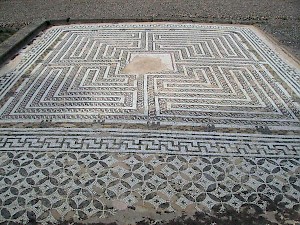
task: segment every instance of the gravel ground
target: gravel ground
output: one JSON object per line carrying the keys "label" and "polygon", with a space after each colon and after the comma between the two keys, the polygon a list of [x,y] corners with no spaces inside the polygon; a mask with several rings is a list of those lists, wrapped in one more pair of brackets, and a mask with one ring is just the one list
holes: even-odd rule
{"label": "gravel ground", "polygon": [[67,0],[0,0],[0,28],[9,28],[18,29],[34,21],[53,19],[64,19],[68,18],[75,19],[145,19],[154,20],[158,19],[173,20],[191,20],[201,22],[245,23],[255,24],[262,29],[272,35],[297,58],[300,59],[300,0],[245,0],[242,2],[238,0],[145,0],[147,1],[136,0]]}
{"label": "gravel ground", "polygon": [[2,42],[15,33],[18,29],[10,28],[6,28],[0,27],[0,43]]}

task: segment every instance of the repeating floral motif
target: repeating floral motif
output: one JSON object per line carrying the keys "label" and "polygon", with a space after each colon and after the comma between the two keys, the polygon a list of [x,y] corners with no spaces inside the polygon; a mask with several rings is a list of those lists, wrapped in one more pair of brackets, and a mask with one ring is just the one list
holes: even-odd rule
{"label": "repeating floral motif", "polygon": [[2,152],[0,170],[0,217],[2,221],[12,221],[27,222],[27,213],[33,213],[39,222],[53,222],[70,218],[83,220],[91,217],[102,218],[116,213],[118,207],[112,207],[113,201],[119,201],[127,207],[142,205],[158,211],[182,211],[194,209],[210,210],[216,207],[238,209],[246,204],[256,205],[265,211],[268,202],[274,202],[289,208],[298,209],[300,205],[299,182],[299,159],[283,159],[240,157],[210,157],[165,155],[161,154],[101,153],[59,153],[49,152],[45,153],[13,152]]}
{"label": "repeating floral motif", "polygon": [[[177,213],[234,209],[240,210],[249,205],[265,211],[271,203],[296,211],[300,211],[300,156],[299,115],[300,72],[283,61],[260,37],[253,28],[241,26],[149,23],[125,24],[90,24],[55,26],[43,32],[32,44],[22,51],[22,58],[16,67],[0,76],[0,222],[15,222],[26,223],[32,218],[43,224],[65,221],[84,221],[91,218],[99,219],[113,216],[125,209],[133,209],[141,207],[161,213]],[[126,73],[125,68],[138,56],[142,58],[147,54],[168,64],[166,71],[141,74],[137,73]]]}

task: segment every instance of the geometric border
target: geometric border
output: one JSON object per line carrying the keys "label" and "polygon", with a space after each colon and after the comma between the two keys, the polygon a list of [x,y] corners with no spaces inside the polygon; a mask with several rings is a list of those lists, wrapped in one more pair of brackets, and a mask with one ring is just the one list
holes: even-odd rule
{"label": "geometric border", "polygon": [[180,132],[176,131],[172,131],[135,129],[120,129],[104,128],[100,129],[78,128],[33,128],[15,128],[9,129],[0,130],[0,151],[7,151],[11,150],[20,151],[39,151],[46,152],[50,151],[69,152],[77,151],[84,152],[108,152],[131,153],[153,153],[166,154],[189,155],[214,156],[245,156],[293,158],[300,155],[300,136],[294,135],[274,135],[248,134],[230,133],[184,131]]}

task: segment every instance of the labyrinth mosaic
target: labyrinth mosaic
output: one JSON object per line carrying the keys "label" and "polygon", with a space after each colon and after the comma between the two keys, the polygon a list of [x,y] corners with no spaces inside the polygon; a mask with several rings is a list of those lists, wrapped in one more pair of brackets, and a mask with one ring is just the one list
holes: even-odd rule
{"label": "labyrinth mosaic", "polygon": [[90,218],[104,218],[115,214],[123,207],[144,207],[161,212],[178,212],[233,208],[238,210],[245,205],[254,205],[263,210],[271,203],[299,211],[300,205],[299,167],[300,135],[300,69],[290,65],[250,26],[204,25],[195,24],[153,23],[125,24],[82,24],[51,27],[40,34],[33,43],[21,51],[22,59],[14,69],[0,75],[0,221],[27,222],[31,216],[44,223],[70,219],[83,221]]}

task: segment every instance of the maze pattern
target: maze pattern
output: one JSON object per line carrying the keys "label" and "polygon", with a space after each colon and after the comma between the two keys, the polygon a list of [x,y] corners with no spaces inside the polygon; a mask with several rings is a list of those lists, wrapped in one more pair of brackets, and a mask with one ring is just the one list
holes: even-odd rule
{"label": "maze pattern", "polygon": [[[249,28],[224,26],[216,27],[211,26],[165,25],[110,25],[71,25],[51,28],[26,52],[27,56],[23,61],[24,65],[14,72],[10,77],[24,78],[22,83],[13,90],[13,94],[2,106],[0,113],[0,122],[21,122],[49,120],[61,122],[68,121],[89,121],[102,120],[108,123],[136,123],[145,124],[151,122],[167,125],[183,125],[187,126],[213,124],[220,127],[244,127],[267,126],[282,130],[299,130],[299,108],[293,99],[298,90],[298,72],[287,66],[278,69],[276,56],[271,57],[265,46]],[[174,70],[142,74],[128,74],[122,71],[130,62],[132,54],[169,55]],[[297,90],[291,95],[278,81],[279,77],[284,78],[292,90]],[[6,93],[11,93],[11,86],[5,76],[0,80]]]}
{"label": "maze pattern", "polygon": [[[27,223],[31,214],[41,225],[70,219],[81,222],[89,218],[104,218],[118,213],[118,207],[112,206],[115,201],[130,208],[144,207],[155,212],[173,212],[177,213],[216,209],[238,210],[247,205],[266,210],[270,204],[300,211],[299,177],[300,126],[299,119],[300,72],[288,65],[262,41],[252,28],[235,26],[148,23],[144,24],[92,24],[57,26],[47,30],[23,51],[21,61],[14,70],[0,77],[0,222],[11,222]],[[135,56],[148,55],[167,60],[169,69],[163,72],[131,73],[124,72]]]}

